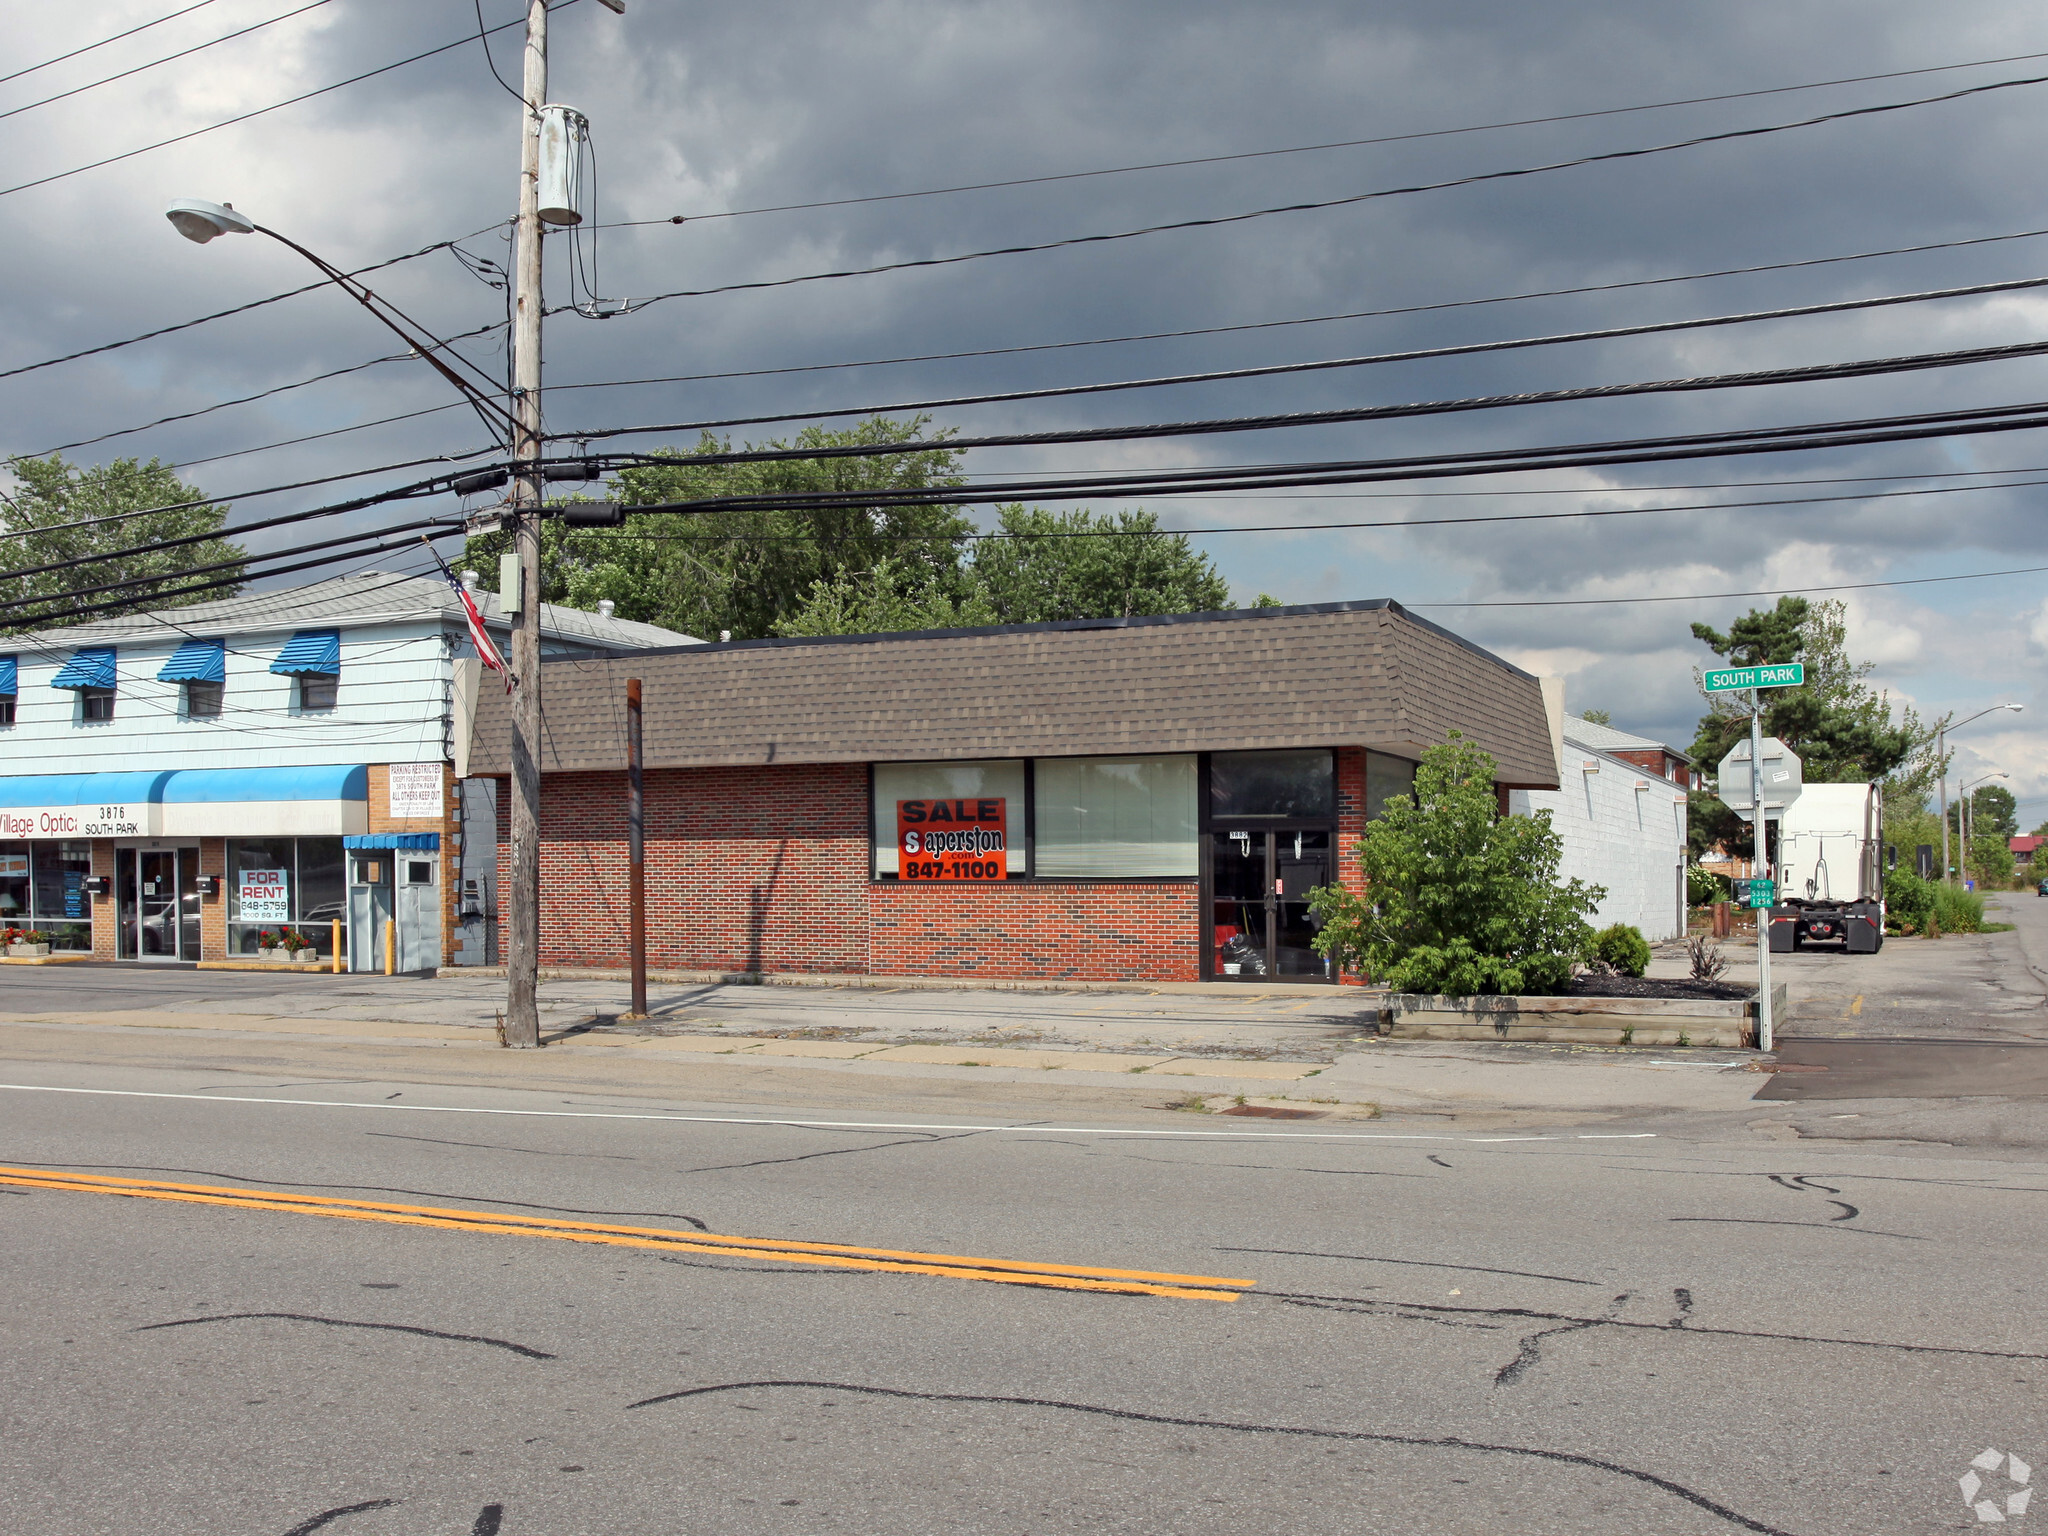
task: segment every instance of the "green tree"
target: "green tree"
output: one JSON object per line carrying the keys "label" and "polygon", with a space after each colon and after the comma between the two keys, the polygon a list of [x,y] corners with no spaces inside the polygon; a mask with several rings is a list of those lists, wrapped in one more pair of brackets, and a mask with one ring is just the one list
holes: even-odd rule
{"label": "green tree", "polygon": [[1585,709],[1580,712],[1579,718],[1588,723],[1603,726],[1611,726],[1612,722],[1611,713],[1604,709]]}
{"label": "green tree", "polygon": [[[731,464],[702,464],[694,459],[732,451],[730,441],[706,435],[693,453],[667,454],[661,462],[623,470],[610,492],[629,506],[745,496],[830,492],[856,498],[844,507],[785,509],[738,508],[686,514],[630,514],[621,530],[569,530],[553,520],[543,524],[543,597],[586,609],[611,598],[619,616],[707,637],[728,629],[737,638],[767,637],[811,602],[815,584],[867,573],[886,558],[894,563],[898,579],[921,589],[937,584],[959,599],[967,594],[960,549],[973,524],[951,507],[881,507],[859,502],[859,496],[961,485],[958,451],[942,446],[877,457],[820,457]],[[878,417],[844,430],[806,429],[791,442],[775,441],[745,448],[813,450],[916,441],[926,424],[922,417],[899,421]],[[510,546],[503,534],[472,537],[464,556],[495,587],[498,554]]]}
{"label": "green tree", "polygon": [[1161,532],[1156,515],[1142,510],[1100,515],[1083,510],[1060,513],[1015,504],[999,509],[997,531],[1002,537],[980,541],[974,555],[972,577],[1001,623],[1027,623],[1089,618],[1171,614],[1228,608],[1228,586],[1207,556],[1194,549],[1184,535]]}
{"label": "green tree", "polygon": [[[1998,784],[1984,784],[1974,788],[1970,795],[1969,825],[1973,838],[1978,836],[1995,837],[2002,840],[2018,835],[2017,801],[2008,788]],[[1952,830],[1960,831],[1961,803],[1951,803],[1949,810]]]}
{"label": "green tree", "polygon": [[998,622],[979,589],[970,590],[964,598],[954,597],[947,584],[886,557],[864,572],[845,570],[814,582],[800,609],[773,625],[775,634],[786,636],[864,634],[983,626]]}
{"label": "green tree", "polygon": [[1367,890],[1362,896],[1339,884],[1309,892],[1310,909],[1321,924],[1314,947],[1346,968],[1400,991],[1463,994],[1556,992],[1569,983],[1574,963],[1590,956],[1593,934],[1587,919],[1606,894],[1601,887],[1557,879],[1563,844],[1545,812],[1532,816],[1498,816],[1492,758],[1454,735],[1452,741],[1425,751],[1411,796],[1393,796],[1356,846]]}
{"label": "green tree", "polygon": [[2002,885],[2009,881],[2016,867],[2016,861],[2004,836],[1979,833],[1973,826],[1973,835],[1967,857],[1967,867],[1974,878]]}
{"label": "green tree", "polygon": [[[1806,681],[1801,687],[1766,690],[1763,695],[1763,733],[1783,740],[1802,758],[1805,780],[1814,783],[1881,781],[1887,804],[1919,805],[1937,774],[1934,726],[1923,722],[1910,704],[1895,711],[1887,693],[1872,689],[1865,680],[1875,665],[1849,659],[1844,604],[1837,599],[1813,603],[1799,597],[1781,597],[1771,610],[1752,610],[1721,633],[1702,623],[1692,623],[1692,634],[1731,666],[1804,662]],[[1747,695],[1705,695],[1710,711],[1700,721],[1690,755],[1709,773],[1750,730]],[[1696,849],[1734,845],[1749,836],[1746,825],[1712,795],[1694,794],[1689,801],[1689,844]]]}
{"label": "green tree", "polygon": [[[0,495],[0,532],[15,535],[3,545],[7,568],[22,569],[90,557],[108,556],[89,565],[16,578],[8,586],[8,599],[37,599],[59,606],[74,594],[82,604],[119,603],[110,613],[186,605],[233,595],[241,586],[243,550],[236,542],[220,537],[229,508],[205,501],[203,490],[179,481],[173,468],[154,458],[145,463],[132,458],[92,467],[73,467],[54,454],[46,459],[13,459],[6,463],[15,485]],[[190,502],[197,504],[103,525],[59,530],[53,525]],[[162,596],[163,590],[185,580],[226,580],[228,584],[199,594]],[[0,633],[43,627],[35,609],[11,622],[0,618]],[[130,581],[143,585],[87,596],[87,590]],[[166,541],[202,535],[201,542],[164,548]],[[183,574],[201,567],[221,567],[187,579]]]}

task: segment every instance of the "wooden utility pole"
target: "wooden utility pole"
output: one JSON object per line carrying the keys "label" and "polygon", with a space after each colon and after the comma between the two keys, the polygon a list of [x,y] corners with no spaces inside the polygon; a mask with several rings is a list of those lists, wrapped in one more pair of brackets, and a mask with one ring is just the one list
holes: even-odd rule
{"label": "wooden utility pole", "polygon": [[510,880],[502,899],[508,990],[504,1032],[507,1046],[532,1049],[541,1045],[537,1001],[540,877],[540,654],[542,457],[542,223],[539,216],[540,109],[547,101],[547,0],[528,0],[523,83],[522,140],[514,269],[514,347],[511,529],[519,566],[519,611],[513,634],[511,665],[513,675],[510,806]]}
{"label": "wooden utility pole", "polygon": [[626,684],[628,797],[627,802],[629,855],[629,938],[631,977],[630,1017],[645,1018],[648,1014],[645,894],[643,758],[642,751],[642,682],[634,677]]}

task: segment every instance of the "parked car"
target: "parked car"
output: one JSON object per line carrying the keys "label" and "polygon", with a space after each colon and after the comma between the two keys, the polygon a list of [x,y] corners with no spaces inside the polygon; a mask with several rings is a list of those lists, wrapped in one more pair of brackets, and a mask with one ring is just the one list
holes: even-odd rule
{"label": "parked car", "polygon": [[2037,895],[2043,897],[2048,897],[2048,879],[2043,879],[2039,884],[2037,888]]}

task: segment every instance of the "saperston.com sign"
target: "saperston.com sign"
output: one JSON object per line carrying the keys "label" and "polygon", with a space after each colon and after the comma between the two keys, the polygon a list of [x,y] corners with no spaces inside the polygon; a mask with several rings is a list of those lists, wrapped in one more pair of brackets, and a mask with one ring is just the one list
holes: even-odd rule
{"label": "saperston.com sign", "polygon": [[1007,802],[1003,797],[964,799],[900,800],[896,803],[898,868],[900,879],[922,881],[1000,881],[1007,877]]}

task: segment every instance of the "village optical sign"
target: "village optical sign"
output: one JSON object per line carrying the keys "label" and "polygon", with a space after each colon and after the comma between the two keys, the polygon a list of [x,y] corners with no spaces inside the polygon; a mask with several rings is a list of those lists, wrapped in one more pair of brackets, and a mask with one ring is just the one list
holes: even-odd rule
{"label": "village optical sign", "polygon": [[161,833],[161,806],[154,803],[34,807],[0,809],[0,838],[83,838],[154,837]]}
{"label": "village optical sign", "polygon": [[903,880],[926,882],[999,881],[1007,878],[1007,802],[1003,797],[970,799],[902,800],[897,801],[898,876]]}

